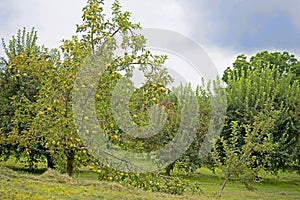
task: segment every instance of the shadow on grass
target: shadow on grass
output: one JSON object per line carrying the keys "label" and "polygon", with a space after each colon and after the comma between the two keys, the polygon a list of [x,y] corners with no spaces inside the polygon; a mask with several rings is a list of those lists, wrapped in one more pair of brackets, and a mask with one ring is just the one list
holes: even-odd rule
{"label": "shadow on grass", "polygon": [[27,173],[35,175],[40,175],[47,171],[47,168],[36,168],[32,169],[25,167],[18,166],[12,165],[6,165],[4,166],[14,171],[23,173]]}

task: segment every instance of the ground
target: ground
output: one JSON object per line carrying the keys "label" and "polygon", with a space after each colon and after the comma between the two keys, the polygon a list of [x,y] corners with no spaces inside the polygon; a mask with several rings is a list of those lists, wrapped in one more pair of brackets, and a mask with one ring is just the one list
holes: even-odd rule
{"label": "ground", "polygon": [[[33,173],[28,172],[22,163],[16,163],[11,160],[7,162],[0,162],[0,199],[65,199],[102,199],[113,200],[118,199],[139,200],[143,199],[150,200],[155,199],[167,200],[188,199],[192,200],[207,199],[217,199],[218,191],[222,183],[222,176],[220,172],[213,174],[209,169],[200,169],[195,173],[190,175],[177,172],[173,173],[174,176],[179,176],[188,180],[199,182],[203,193],[200,195],[187,194],[183,195],[172,195],[160,193],[155,193],[135,188],[125,187],[112,182],[108,182],[98,181],[96,175],[87,169],[83,168],[75,174],[74,179],[53,170],[47,170],[43,167],[41,167]],[[223,193],[222,199],[286,199],[300,199],[300,175],[294,172],[280,172],[277,176],[266,173],[262,173],[263,182],[256,185],[257,190],[253,191],[246,190],[243,185],[237,182],[229,182]]]}

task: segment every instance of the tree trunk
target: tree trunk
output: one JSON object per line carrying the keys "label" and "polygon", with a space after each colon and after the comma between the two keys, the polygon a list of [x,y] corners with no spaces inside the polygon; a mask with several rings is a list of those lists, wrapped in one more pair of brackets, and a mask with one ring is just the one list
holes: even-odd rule
{"label": "tree trunk", "polygon": [[229,179],[229,178],[227,175],[220,189],[218,198],[220,198],[222,194],[223,190],[224,189],[226,184]]}
{"label": "tree trunk", "polygon": [[174,168],[175,162],[174,162],[170,164],[166,167],[166,173],[169,177],[170,175],[171,170],[175,169]]}
{"label": "tree trunk", "polygon": [[66,153],[67,159],[67,173],[69,176],[73,176],[73,174],[75,166],[75,152],[74,150],[70,150],[70,151]]}
{"label": "tree trunk", "polygon": [[45,156],[46,156],[47,162],[47,167],[53,169],[55,169],[55,165],[53,159],[51,155],[47,153]]}

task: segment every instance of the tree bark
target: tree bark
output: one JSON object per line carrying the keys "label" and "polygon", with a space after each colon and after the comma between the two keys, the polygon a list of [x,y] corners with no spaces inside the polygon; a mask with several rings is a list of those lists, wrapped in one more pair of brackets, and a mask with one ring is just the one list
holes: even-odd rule
{"label": "tree bark", "polygon": [[55,164],[51,155],[47,153],[45,156],[46,156],[47,162],[47,167],[53,169],[55,169]]}
{"label": "tree bark", "polygon": [[171,170],[175,169],[174,168],[175,162],[174,162],[170,164],[166,167],[166,173],[169,177],[170,175]]}
{"label": "tree bark", "polygon": [[229,179],[229,178],[227,175],[220,189],[218,198],[220,198],[222,194],[223,190],[224,189],[226,184]]}
{"label": "tree bark", "polygon": [[70,151],[66,153],[67,159],[67,173],[69,176],[73,176],[73,174],[75,166],[75,152],[74,150],[70,150]]}

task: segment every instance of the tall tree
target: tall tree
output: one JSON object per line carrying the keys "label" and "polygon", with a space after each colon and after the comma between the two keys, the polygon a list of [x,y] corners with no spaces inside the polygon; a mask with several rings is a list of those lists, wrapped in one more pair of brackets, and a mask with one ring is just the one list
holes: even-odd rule
{"label": "tall tree", "polygon": [[3,39],[2,41],[3,49],[7,56],[1,58],[1,90],[0,94],[1,102],[1,118],[0,122],[1,128],[1,149],[6,158],[11,154],[12,150],[18,158],[22,154],[27,157],[31,167],[39,156],[46,155],[48,161],[49,167],[53,167],[52,160],[45,148],[41,148],[40,140],[32,142],[30,136],[26,134],[30,128],[30,124],[37,113],[34,107],[41,84],[41,78],[40,74],[45,74],[48,68],[54,64],[58,58],[57,57],[54,52],[49,51],[43,46],[39,46],[37,43],[37,32],[33,29],[28,33],[25,28],[23,30],[19,30],[16,36],[13,36],[7,46]]}
{"label": "tall tree", "polygon": [[[299,98],[300,94],[299,81],[299,63],[294,56],[290,55],[286,52],[282,53],[275,52],[275,53],[262,52],[252,57],[249,62],[244,55],[238,56],[236,61],[233,64],[233,68],[228,68],[224,73],[223,80],[227,82],[227,89],[226,87],[228,101],[227,118],[227,122],[222,134],[227,140],[232,132],[228,125],[233,121],[237,121],[241,124],[251,124],[253,121],[253,117],[263,110],[263,106],[269,99],[273,99],[275,109],[283,107],[282,111],[279,118],[275,123],[276,125],[273,131],[273,136],[274,142],[278,142],[279,144],[272,154],[272,158],[268,165],[268,169],[276,171],[281,168],[299,169],[299,137],[300,133],[299,110]],[[242,148],[243,142],[243,137],[246,131],[241,131],[241,138],[237,141]]]}
{"label": "tall tree", "polygon": [[299,80],[300,76],[300,63],[295,56],[286,52],[272,52],[264,51],[258,53],[250,58],[250,62],[244,54],[238,56],[234,63],[232,67],[227,67],[223,75],[222,80],[227,83],[229,78],[233,76],[237,77],[241,77],[243,75],[247,76],[246,71],[253,70],[257,69],[262,70],[269,68],[276,70],[281,74],[286,73],[292,73],[296,76],[292,79]]}
{"label": "tall tree", "polygon": [[[72,175],[77,163],[85,163],[89,158],[87,155],[88,151],[84,146],[78,133],[74,123],[74,114],[72,108],[72,90],[74,87],[76,75],[80,69],[83,63],[91,57],[99,57],[99,52],[101,52],[100,58],[101,62],[110,62],[105,64],[106,68],[100,79],[104,82],[100,82],[95,88],[104,88],[115,81],[114,76],[118,76],[119,72],[124,72],[124,77],[131,77],[135,66],[139,66],[141,71],[145,74],[148,82],[152,82],[162,76],[166,84],[170,79],[166,72],[161,66],[167,57],[154,55],[144,48],[146,39],[142,35],[134,34],[136,30],[140,29],[140,25],[130,21],[130,12],[121,12],[121,7],[118,1],[113,2],[111,9],[112,17],[110,18],[106,17],[104,13],[104,0],[88,0],[86,5],[83,9],[82,24],[77,26],[77,34],[73,36],[70,40],[64,40],[60,48],[62,52],[62,61],[53,66],[47,72],[47,76],[40,75],[42,84],[37,97],[35,108],[38,113],[31,124],[30,131],[31,135],[41,136],[41,132],[45,139],[44,145],[54,157],[59,168],[66,170],[69,175]],[[123,51],[123,55],[117,55],[115,52],[117,48]],[[105,97],[105,93],[98,93],[94,98]],[[118,43],[116,38],[117,34],[121,39],[121,43]],[[105,123],[109,124],[110,120],[106,119]],[[101,106],[97,108],[103,109]],[[88,85],[85,87],[92,87]]]}

